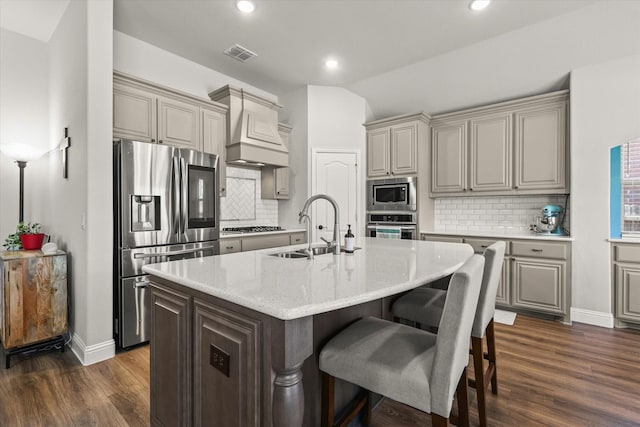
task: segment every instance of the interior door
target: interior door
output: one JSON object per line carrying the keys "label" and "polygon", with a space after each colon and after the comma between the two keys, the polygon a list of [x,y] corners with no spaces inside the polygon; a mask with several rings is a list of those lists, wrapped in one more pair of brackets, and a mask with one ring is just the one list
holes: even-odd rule
{"label": "interior door", "polygon": [[[325,194],[335,199],[339,208],[340,242],[344,245],[343,238],[347,229],[347,224],[351,224],[352,231],[358,238],[358,214],[359,199],[358,188],[358,171],[357,167],[358,153],[354,151],[315,151],[312,178],[312,195],[319,194]],[[330,203],[321,199],[314,202],[312,206],[312,242],[319,242],[321,236],[328,240],[332,240],[334,222],[333,209]]]}

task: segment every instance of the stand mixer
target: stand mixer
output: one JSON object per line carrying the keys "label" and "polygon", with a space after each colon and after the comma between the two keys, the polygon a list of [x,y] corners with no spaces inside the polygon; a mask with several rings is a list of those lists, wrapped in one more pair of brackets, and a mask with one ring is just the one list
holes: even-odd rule
{"label": "stand mixer", "polygon": [[534,232],[538,233],[558,235],[564,235],[564,232],[562,228],[563,212],[562,206],[556,205],[547,205],[542,208],[542,217],[535,217],[535,224],[532,224],[531,228]]}

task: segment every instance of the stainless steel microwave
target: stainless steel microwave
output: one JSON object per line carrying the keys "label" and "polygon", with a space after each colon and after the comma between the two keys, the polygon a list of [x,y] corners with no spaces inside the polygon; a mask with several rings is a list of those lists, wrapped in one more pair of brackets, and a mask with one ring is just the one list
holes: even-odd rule
{"label": "stainless steel microwave", "polygon": [[367,211],[416,211],[416,196],[417,192],[416,185],[416,177],[401,178],[370,180],[367,181]]}

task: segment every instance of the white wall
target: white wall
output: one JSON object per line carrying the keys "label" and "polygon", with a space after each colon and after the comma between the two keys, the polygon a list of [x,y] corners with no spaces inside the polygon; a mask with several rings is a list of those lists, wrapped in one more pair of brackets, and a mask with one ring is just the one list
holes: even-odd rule
{"label": "white wall", "polygon": [[[49,96],[49,51],[46,43],[0,28],[0,144],[19,143],[28,144],[43,152],[48,148],[49,134],[48,100]],[[0,244],[4,243],[5,236],[14,232],[19,218],[19,169],[11,159],[0,153]],[[34,166],[34,162],[30,162],[24,171],[25,183],[24,220],[34,222],[44,222],[42,218],[33,215],[32,201],[39,183],[37,170]]]}
{"label": "white wall", "polygon": [[277,102],[277,96],[221,73],[196,63],[118,31],[113,31],[113,49],[114,53],[113,68],[119,71],[204,98],[208,99],[208,93],[227,84],[243,88],[252,93],[268,98]]}
{"label": "white wall", "polygon": [[58,246],[68,253],[69,267],[68,282],[71,308],[70,329],[73,335],[72,350],[85,365],[113,356],[115,350],[113,335],[111,246],[103,244],[112,240],[112,198],[104,196],[111,194],[111,174],[112,22],[112,0],[71,1],[49,43],[50,58],[49,77],[50,90],[49,109],[50,133],[48,140],[50,148],[58,145],[68,126],[72,144],[68,151],[68,179],[62,178],[62,153],[55,151],[35,163],[42,174],[35,211]]}
{"label": "white wall", "polygon": [[571,215],[572,233],[574,237],[572,261],[572,320],[612,326],[612,296],[609,234],[609,148],[640,136],[640,55],[637,55],[571,71],[571,180],[572,184],[571,205]]}
{"label": "white wall", "polygon": [[282,97],[286,122],[293,127],[290,152],[291,180],[292,189],[289,201],[281,203],[279,209],[282,224],[297,224],[299,212],[311,191],[311,178],[312,150],[320,148],[359,150],[361,157],[359,161],[360,189],[358,216],[361,228],[356,231],[360,236],[364,235],[365,215],[364,183],[366,178],[365,159],[366,134],[363,125],[366,114],[366,102],[363,98],[343,88],[338,87],[309,85],[305,88]]}
{"label": "white wall", "polygon": [[290,137],[289,159],[290,175],[290,184],[289,199],[279,201],[279,223],[286,228],[299,227],[298,214],[308,197],[308,185],[310,173],[310,168],[308,164],[308,124],[309,119],[308,104],[308,94],[307,87],[305,87],[280,97],[283,109],[280,115],[280,121],[288,124],[293,127]]}

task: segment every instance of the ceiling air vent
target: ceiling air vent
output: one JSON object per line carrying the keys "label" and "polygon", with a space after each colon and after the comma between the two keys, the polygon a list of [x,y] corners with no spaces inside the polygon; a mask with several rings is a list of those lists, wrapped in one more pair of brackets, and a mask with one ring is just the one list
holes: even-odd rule
{"label": "ceiling air vent", "polygon": [[237,44],[233,46],[224,51],[225,54],[243,63],[247,61],[252,58],[257,56],[257,54]]}

